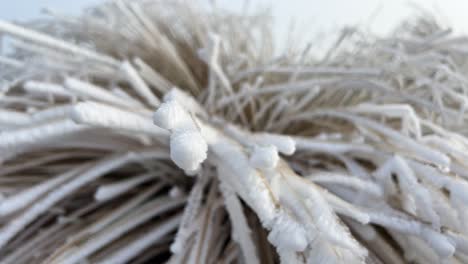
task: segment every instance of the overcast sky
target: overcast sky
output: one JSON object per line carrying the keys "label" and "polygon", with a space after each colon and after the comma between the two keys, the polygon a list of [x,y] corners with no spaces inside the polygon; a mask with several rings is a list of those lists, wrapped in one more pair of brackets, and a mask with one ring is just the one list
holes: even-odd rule
{"label": "overcast sky", "polygon": [[[344,25],[357,25],[364,26],[377,33],[384,33],[391,29],[402,19],[411,15],[412,9],[410,3],[415,3],[435,12],[452,24],[457,31],[468,32],[468,0],[349,0],[250,0],[255,5],[260,3],[267,4],[272,4],[274,14],[279,25],[286,24],[292,18],[296,19],[296,24],[308,30],[326,32],[340,27]],[[11,20],[24,20],[39,16],[41,8],[45,7],[71,14],[77,14],[82,8],[96,3],[103,2],[102,0],[0,0],[0,18]],[[216,0],[221,5],[231,8],[240,9],[245,0]],[[372,20],[373,14],[376,14]]]}

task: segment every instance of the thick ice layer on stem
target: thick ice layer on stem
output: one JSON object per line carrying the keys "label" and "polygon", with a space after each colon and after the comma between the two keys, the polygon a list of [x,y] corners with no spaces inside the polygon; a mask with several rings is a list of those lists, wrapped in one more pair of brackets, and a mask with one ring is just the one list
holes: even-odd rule
{"label": "thick ice layer on stem", "polygon": [[324,198],[313,184],[295,175],[289,174],[287,178],[286,177],[288,183],[297,193],[303,199],[306,206],[310,213],[313,223],[317,229],[321,231],[324,238],[330,243],[334,244],[339,247],[350,250],[357,260],[366,256],[367,252],[351,235],[348,229],[343,225],[339,221]]}
{"label": "thick ice layer on stem", "polygon": [[330,153],[335,154],[340,154],[349,152],[354,151],[371,152],[373,148],[368,145],[355,143],[333,142],[322,140],[312,139],[300,137],[295,137],[293,138],[296,143],[296,148],[299,150],[304,150],[314,152]]}
{"label": "thick ice layer on stem", "polygon": [[206,159],[207,155],[208,147],[205,140],[199,131],[193,119],[189,114],[179,103],[175,98],[170,96],[165,98],[165,102],[158,108],[153,117],[154,123],[164,128],[172,131],[170,138],[170,148],[171,158],[177,166],[181,168],[189,174],[191,174],[198,170],[202,162]]}
{"label": "thick ice layer on stem", "polygon": [[318,172],[306,177],[316,183],[329,184],[334,184],[341,185],[354,188],[355,189],[366,193],[371,194],[377,197],[381,197],[383,194],[381,189],[378,185],[373,182],[360,179],[354,177],[350,175],[346,176],[338,174],[326,172]]}
{"label": "thick ice layer on stem", "polygon": [[52,95],[66,98],[70,98],[74,95],[68,91],[62,86],[57,84],[44,82],[34,81],[27,81],[23,86],[24,89],[28,92],[32,94],[42,95],[44,96],[48,96]]}
{"label": "thick ice layer on stem", "polygon": [[71,117],[76,123],[87,124],[95,126],[107,127],[117,129],[121,129],[134,132],[146,133],[152,135],[163,138],[167,136],[168,132],[152,124],[151,120],[136,113],[102,104],[90,102],[83,102],[75,105],[71,113]]}
{"label": "thick ice layer on stem", "polygon": [[22,112],[13,111],[4,109],[0,109],[0,126],[9,126],[7,127],[15,126],[20,126],[28,124],[30,121],[30,117],[29,115]]}
{"label": "thick ice layer on stem", "polygon": [[206,159],[207,155],[208,148],[206,143],[200,132],[194,130],[188,129],[190,130],[178,130],[172,133],[170,140],[170,152],[171,158],[177,166],[188,172],[193,172],[197,170],[200,166],[202,162]]}
{"label": "thick ice layer on stem", "polygon": [[296,144],[295,140],[291,137],[289,136],[276,134],[266,133],[257,133],[253,135],[254,141],[258,144],[262,145],[266,145],[270,144],[276,147],[280,153],[284,154],[285,155],[293,155],[296,149]]}
{"label": "thick ice layer on stem", "polygon": [[306,235],[307,231],[298,222],[291,219],[291,217],[287,217],[283,211],[283,214],[279,214],[274,220],[272,224],[272,228],[268,236],[268,240],[273,244],[277,246],[279,250],[284,249],[293,251],[298,252],[304,251],[308,245],[308,240]]}
{"label": "thick ice layer on stem", "polygon": [[169,100],[161,104],[153,116],[153,120],[156,125],[162,128],[170,130],[187,126],[190,121],[190,116],[185,112],[184,108],[180,105],[178,101],[174,100]]}
{"label": "thick ice layer on stem", "polygon": [[276,147],[272,145],[261,146],[257,145],[254,148],[250,157],[250,162],[253,167],[260,169],[274,169],[276,166],[279,160],[278,151]]}
{"label": "thick ice layer on stem", "polygon": [[87,129],[87,126],[79,125],[70,120],[60,120],[38,125],[33,127],[21,128],[7,131],[2,133],[0,139],[0,149],[12,149],[19,148],[23,146],[31,145],[36,144],[39,142],[43,143],[45,140],[49,140],[55,137],[69,134]]}

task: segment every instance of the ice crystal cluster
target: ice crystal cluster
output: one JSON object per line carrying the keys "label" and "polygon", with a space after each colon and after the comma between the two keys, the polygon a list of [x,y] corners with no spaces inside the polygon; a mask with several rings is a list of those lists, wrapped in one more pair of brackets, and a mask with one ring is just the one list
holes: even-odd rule
{"label": "ice crystal cluster", "polygon": [[355,28],[344,28],[329,49],[314,50],[315,44],[291,40],[278,51],[272,32],[271,18],[267,12],[250,10],[234,13],[188,1],[127,1],[117,0],[86,10],[77,18],[50,11],[50,18],[19,24],[0,22],[0,35],[3,48],[0,54],[0,263],[198,263],[286,263],[330,264],[335,263],[468,263],[468,131],[466,110],[468,105],[468,39],[453,34],[427,15],[405,22],[386,38],[379,38]]}

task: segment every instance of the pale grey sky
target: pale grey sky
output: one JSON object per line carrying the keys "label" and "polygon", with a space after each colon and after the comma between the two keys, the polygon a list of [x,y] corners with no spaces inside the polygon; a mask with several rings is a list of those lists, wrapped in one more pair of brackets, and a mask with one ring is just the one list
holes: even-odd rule
{"label": "pale grey sky", "polygon": [[[412,11],[409,3],[415,3],[433,11],[449,22],[459,31],[468,32],[468,0],[250,0],[253,5],[264,4],[269,4],[273,6],[273,12],[279,25],[284,25],[293,17],[297,25],[307,30],[328,32],[345,25],[359,25],[378,33],[385,33],[392,28],[402,19],[411,15]],[[82,8],[105,0],[0,0],[0,19],[15,20],[24,20],[39,16],[41,8],[48,7],[65,13],[76,14]],[[216,0],[218,4],[226,7],[240,9],[245,0]],[[374,19],[370,20],[370,16],[378,11]]]}
{"label": "pale grey sky", "polygon": [[102,0],[0,0],[0,19],[13,20],[25,20],[40,16],[39,15],[42,8],[47,7],[57,10],[72,14],[76,14],[83,8],[87,6],[92,5],[96,3],[103,2]]}

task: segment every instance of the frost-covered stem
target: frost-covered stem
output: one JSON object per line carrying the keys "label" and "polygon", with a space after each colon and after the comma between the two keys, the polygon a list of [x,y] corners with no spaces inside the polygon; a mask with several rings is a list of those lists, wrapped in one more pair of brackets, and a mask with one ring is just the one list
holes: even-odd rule
{"label": "frost-covered stem", "polygon": [[151,172],[140,175],[134,176],[126,180],[120,181],[115,183],[99,186],[95,193],[94,198],[98,201],[104,201],[112,199],[125,193],[129,191],[139,185],[143,183],[151,180],[157,178],[157,175],[153,175],[155,174]]}
{"label": "frost-covered stem", "polygon": [[[106,227],[134,209],[140,204],[141,204],[150,197],[162,189],[165,185],[163,183],[159,183],[149,187],[140,194],[133,198],[128,201],[111,213],[98,221],[94,223],[89,227],[76,236],[78,241],[82,235],[86,236],[87,235],[96,233],[102,230]],[[70,241],[74,241],[76,239],[70,239]]]}
{"label": "frost-covered stem", "polygon": [[115,95],[103,88],[93,84],[74,78],[68,77],[65,81],[64,85],[72,93],[85,98],[88,99],[88,98],[118,106],[121,106],[125,108],[129,108],[136,107],[131,102]]}
{"label": "frost-covered stem", "polygon": [[[3,248],[6,244],[11,239],[26,226],[33,221],[40,215],[46,211],[52,206],[81,187],[95,180],[104,174],[117,168],[135,159],[140,156],[134,152],[129,154],[122,154],[107,158],[102,160],[83,172],[72,180],[60,186],[56,189],[50,192],[43,198],[39,200],[29,208],[13,219],[0,230],[0,248]],[[156,158],[160,155],[157,155],[153,158]]]}
{"label": "frost-covered stem", "polygon": [[68,91],[62,86],[57,84],[45,82],[33,81],[27,81],[23,86],[24,90],[32,94],[35,94],[47,96],[53,95],[59,97],[65,98],[69,98],[73,97],[73,94]]}
{"label": "frost-covered stem", "polygon": [[47,180],[39,184],[32,187],[12,196],[7,197],[7,198],[0,202],[0,216],[4,216],[12,213],[22,209],[39,199],[39,197],[55,188],[59,185],[63,183],[76,175],[84,167],[78,167],[55,177],[49,180]]}
{"label": "frost-covered stem", "polygon": [[113,58],[103,55],[99,54],[94,51],[89,50],[79,46],[75,45],[69,43],[38,32],[21,27],[5,21],[0,21],[0,32],[2,32],[22,39],[40,44],[52,49],[57,49],[69,52],[75,54],[107,64],[111,66],[117,66],[117,62]]}
{"label": "frost-covered stem", "polygon": [[170,218],[159,224],[151,230],[135,240],[134,242],[127,245],[122,249],[113,254],[102,261],[101,263],[106,264],[121,264],[126,263],[133,258],[138,255],[144,250],[152,245],[166,235],[176,229],[180,222],[182,214],[178,214]]}
{"label": "frost-covered stem", "polygon": [[167,140],[168,132],[152,124],[151,119],[130,111],[125,110],[102,104],[89,102],[83,102],[75,105],[72,110],[71,117],[74,121],[80,124],[85,124],[102,127],[124,130],[132,132],[143,133],[151,135],[163,141]]}
{"label": "frost-covered stem", "polygon": [[259,264],[260,261],[256,253],[256,247],[253,242],[251,235],[251,231],[248,225],[247,220],[244,214],[242,206],[238,198],[232,189],[225,183],[221,183],[220,188],[224,198],[227,212],[228,212],[232,225],[232,237],[239,245],[243,254],[245,261],[254,264]]}
{"label": "frost-covered stem", "polygon": [[160,105],[160,103],[159,99],[155,96],[135,69],[128,61],[124,61],[121,66],[121,70],[125,73],[128,79],[132,86],[141,97],[142,98],[150,104],[151,106],[156,107]]}
{"label": "frost-covered stem", "polygon": [[0,149],[9,150],[19,149],[19,148],[33,145],[56,137],[70,134],[88,129],[88,127],[83,125],[79,125],[70,120],[61,120],[57,121],[53,121],[48,123],[41,124],[34,127],[28,128],[21,128],[7,131],[3,132],[0,138]]}
{"label": "frost-covered stem", "polygon": [[179,206],[185,202],[185,198],[173,199],[168,199],[164,197],[151,202],[143,207],[147,210],[143,212],[138,212],[139,214],[134,213],[132,218],[119,221],[113,228],[111,227],[106,230],[84,244],[70,254],[66,255],[65,259],[60,260],[66,263],[77,263],[83,260],[88,256],[114,240],[120,237],[129,231],[144,223],[150,219],[160,214]]}
{"label": "frost-covered stem", "polygon": [[182,219],[173,243],[171,245],[170,249],[173,254],[182,256],[182,253],[187,246],[187,241],[191,234],[194,223],[199,214],[203,196],[203,191],[206,186],[208,182],[207,175],[199,177],[191,191],[187,200],[187,203],[183,213]]}

